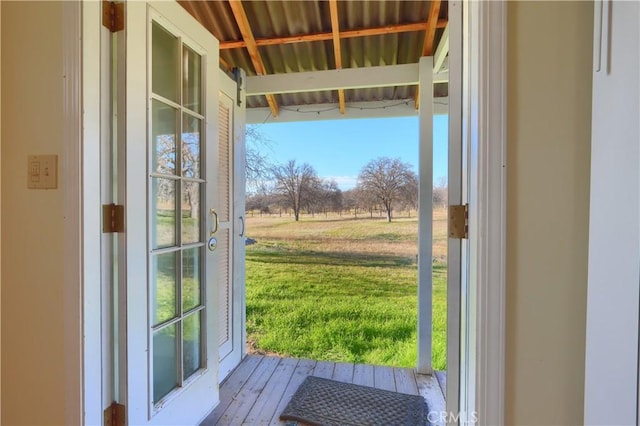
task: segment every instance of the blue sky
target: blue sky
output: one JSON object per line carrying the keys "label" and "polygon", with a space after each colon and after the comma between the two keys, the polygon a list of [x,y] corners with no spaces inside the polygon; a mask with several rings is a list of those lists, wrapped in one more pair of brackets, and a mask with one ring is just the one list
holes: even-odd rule
{"label": "blue sky", "polygon": [[[298,163],[307,163],[314,167],[320,177],[336,180],[342,190],[354,188],[360,169],[372,159],[383,156],[400,159],[412,165],[414,172],[418,173],[418,117],[402,117],[401,118],[367,119],[274,123],[258,125],[259,131],[271,141],[269,147],[264,150],[272,163],[283,163],[293,159]],[[438,182],[440,177],[447,177],[447,115],[435,115],[434,120],[434,182]]]}

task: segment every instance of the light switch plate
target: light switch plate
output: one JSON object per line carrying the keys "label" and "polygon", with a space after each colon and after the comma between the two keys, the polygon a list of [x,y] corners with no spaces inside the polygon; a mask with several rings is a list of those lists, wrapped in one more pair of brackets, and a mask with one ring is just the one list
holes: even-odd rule
{"label": "light switch plate", "polygon": [[30,189],[57,189],[58,162],[58,155],[28,155],[27,170],[27,187]]}

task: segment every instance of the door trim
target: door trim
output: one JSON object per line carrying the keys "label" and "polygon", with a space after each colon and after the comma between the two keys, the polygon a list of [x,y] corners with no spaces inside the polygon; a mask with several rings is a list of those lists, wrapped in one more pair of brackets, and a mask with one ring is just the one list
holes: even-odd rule
{"label": "door trim", "polygon": [[[462,120],[462,45],[463,34],[462,11],[463,6],[461,2],[451,2],[449,6],[449,73],[450,77],[449,83],[448,170],[448,201],[450,205],[461,205],[467,202],[463,200],[463,169]],[[463,265],[462,249],[466,244],[465,240],[448,239],[447,246],[447,339],[446,358],[447,362],[446,391],[445,399],[447,413],[458,413],[460,405],[460,377],[461,297],[461,283],[466,282],[467,272]]]}
{"label": "door trim", "polygon": [[471,321],[469,331],[471,341],[469,358],[460,362],[472,362],[467,384],[462,383],[462,391],[467,393],[469,405],[461,408],[470,416],[469,420],[481,424],[504,424],[506,292],[506,95],[507,86],[506,59],[507,36],[506,27],[506,2],[469,2],[469,25],[463,32],[464,42],[471,46],[469,84],[465,89],[470,100],[470,109],[463,112],[463,123],[468,124],[470,176],[469,197],[470,266],[469,270]]}
{"label": "door trim", "polygon": [[[84,303],[84,283],[93,281],[86,281],[88,271],[83,270],[83,252],[84,234],[83,202],[88,189],[83,187],[82,166],[84,153],[82,147],[83,138],[82,131],[82,48],[80,35],[82,30],[81,4],[74,2],[64,2],[62,6],[63,92],[63,154],[61,160],[61,185],[64,203],[64,248],[65,252],[64,271],[63,321],[65,330],[63,342],[65,358],[64,364],[65,378],[63,389],[65,393],[65,417],[68,424],[76,424],[83,420],[84,377],[82,366],[87,360],[85,352],[93,350],[82,339],[88,322],[83,319]],[[94,333],[93,338],[99,342],[101,336]],[[100,359],[99,344],[96,356]]]}

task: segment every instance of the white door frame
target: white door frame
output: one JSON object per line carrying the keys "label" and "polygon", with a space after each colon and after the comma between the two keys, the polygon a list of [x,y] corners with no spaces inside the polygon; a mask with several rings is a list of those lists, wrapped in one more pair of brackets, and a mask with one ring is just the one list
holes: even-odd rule
{"label": "white door frame", "polygon": [[[110,123],[105,123],[102,116],[104,112],[101,104],[102,82],[104,67],[108,67],[101,58],[104,29],[102,25],[102,6],[100,2],[83,1],[83,2],[65,2],[64,7],[77,9],[81,16],[81,20],[76,27],[69,22],[64,29],[78,31],[72,36],[81,42],[81,50],[74,59],[75,65],[82,73],[77,83],[81,89],[83,114],[78,117],[82,132],[81,139],[76,148],[79,152],[82,181],[78,198],[82,205],[82,211],[78,226],[82,235],[82,249],[80,261],[83,268],[80,280],[81,300],[83,315],[77,318],[83,331],[82,350],[83,362],[77,365],[83,372],[83,382],[80,418],[83,424],[103,424],[103,411],[113,399],[104,389],[110,389],[111,381],[105,379],[103,352],[105,343],[111,336],[104,336],[105,331],[102,323],[103,303],[107,303],[102,292],[102,275],[101,174],[102,164],[101,147],[104,128],[110,129]],[[73,140],[65,139],[65,144],[69,145],[73,144]],[[66,285],[76,284],[67,280]]]}
{"label": "white door frame", "polygon": [[[476,290],[472,300],[475,323],[471,324],[470,333],[475,336],[474,364],[476,368],[472,380],[461,378],[461,393],[470,397],[462,408],[477,411],[479,424],[502,424],[504,419],[505,309],[505,207],[506,169],[505,159],[506,137],[505,129],[506,55],[506,5],[502,2],[469,2],[469,26],[465,30],[464,39],[478,48],[470,59],[469,92],[472,100],[467,117],[472,179],[475,184],[470,187],[470,233],[473,243],[470,248],[470,281]],[[78,177],[74,168],[63,168],[62,180],[70,205],[83,205],[80,216],[71,216],[69,226],[82,236],[83,245],[78,256],[70,260],[66,267],[75,269],[81,265],[82,274],[72,275],[66,282],[65,303],[81,306],[82,315],[74,316],[75,311],[65,310],[65,323],[71,331],[64,345],[71,350],[75,347],[81,348],[82,362],[68,369],[82,378],[81,382],[69,383],[67,391],[82,387],[79,399],[70,399],[68,405],[70,419],[80,416],[85,424],[101,423],[103,401],[110,398],[95,389],[102,389],[102,375],[100,359],[102,349],[101,313],[99,308],[101,298],[96,279],[101,274],[99,243],[101,210],[94,193],[99,193],[100,183],[99,167],[100,115],[100,76],[99,57],[101,24],[100,3],[84,1],[82,5],[82,22],[65,28],[65,41],[82,39],[82,49],[64,49],[65,61],[73,72],[67,74],[72,81],[64,93],[71,95],[70,106],[74,96],[81,97],[72,87],[81,79],[83,114],[65,109],[70,114],[64,124],[68,135],[79,135],[65,140],[69,158],[80,158],[83,173],[78,186],[74,184]]]}
{"label": "white door frame", "polygon": [[468,321],[469,350],[466,357],[462,353],[461,361],[469,367],[469,376],[461,378],[461,410],[470,422],[491,425],[504,424],[506,276],[506,29],[506,2],[464,2],[469,10],[463,31],[463,42],[469,45],[467,61],[469,69],[462,86],[469,97],[468,109],[463,111],[463,138],[467,138],[469,162],[469,290]]}
{"label": "white door frame", "polygon": [[[464,173],[462,143],[462,43],[463,39],[462,2],[453,0],[449,5],[449,52],[448,56],[449,68],[449,79],[448,92],[449,96],[448,157],[448,205],[462,205],[466,203],[463,190]],[[467,281],[465,254],[466,240],[458,239],[448,239],[447,246],[447,335],[446,359],[447,363],[446,386],[445,400],[447,413],[460,413],[460,373],[461,299],[462,283]]]}

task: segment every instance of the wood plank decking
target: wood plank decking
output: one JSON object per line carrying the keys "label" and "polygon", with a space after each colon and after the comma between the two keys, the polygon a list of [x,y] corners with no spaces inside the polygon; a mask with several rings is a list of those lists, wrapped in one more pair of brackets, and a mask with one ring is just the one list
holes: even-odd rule
{"label": "wood plank decking", "polygon": [[[256,355],[248,355],[222,384],[220,390],[220,405],[202,422],[203,426],[216,425],[285,425],[279,421],[279,416],[298,387],[307,376],[312,375],[350,383],[358,384],[410,394],[421,395],[425,398],[431,411],[445,411],[445,403],[443,390],[436,376],[418,375],[412,369],[298,359]],[[441,380],[446,373],[438,372]]]}

